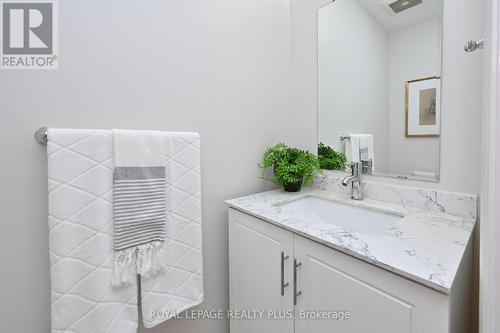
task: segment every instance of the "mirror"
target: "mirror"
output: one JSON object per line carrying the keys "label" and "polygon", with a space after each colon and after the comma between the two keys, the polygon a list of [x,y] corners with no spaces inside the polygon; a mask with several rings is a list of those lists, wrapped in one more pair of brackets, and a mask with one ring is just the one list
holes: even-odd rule
{"label": "mirror", "polygon": [[441,106],[440,102],[441,70],[442,0],[337,0],[319,9],[318,22],[318,141],[347,156],[348,161],[373,160],[373,175],[432,181],[439,181],[439,167]]}

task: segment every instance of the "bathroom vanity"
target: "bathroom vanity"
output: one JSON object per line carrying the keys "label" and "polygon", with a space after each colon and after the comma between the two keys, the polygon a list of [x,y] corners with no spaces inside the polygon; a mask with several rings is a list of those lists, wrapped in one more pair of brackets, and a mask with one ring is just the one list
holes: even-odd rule
{"label": "bathroom vanity", "polygon": [[[229,245],[230,309],[237,311],[262,311],[260,319],[231,319],[231,333],[279,332],[284,333],[468,333],[475,332],[472,322],[475,304],[472,298],[472,236],[476,219],[477,199],[472,195],[402,186],[408,179],[438,183],[440,178],[441,112],[441,89],[443,1],[368,1],[336,0],[318,9],[318,147],[323,147],[323,168],[345,170],[348,166],[337,163],[342,156],[351,164],[351,173],[325,171],[326,176],[317,178],[312,189],[293,194],[277,190],[229,200]],[[394,178],[388,183],[377,181],[372,175]]]}
{"label": "bathroom vanity", "polygon": [[264,311],[260,319],[231,319],[231,333],[269,332],[296,333],[308,332],[437,333],[468,333],[472,311],[471,296],[471,270],[472,234],[476,218],[476,196],[445,192],[439,192],[366,182],[364,201],[353,201],[334,175],[320,181],[315,187],[298,193],[288,193],[278,190],[256,194],[228,201],[229,207],[229,246],[230,310]]}

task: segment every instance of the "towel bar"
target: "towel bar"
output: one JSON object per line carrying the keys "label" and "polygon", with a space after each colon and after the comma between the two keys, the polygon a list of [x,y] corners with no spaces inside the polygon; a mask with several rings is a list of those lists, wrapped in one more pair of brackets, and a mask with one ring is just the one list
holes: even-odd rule
{"label": "towel bar", "polygon": [[350,135],[340,135],[340,137],[339,137],[341,141],[347,140],[350,139]]}
{"label": "towel bar", "polygon": [[42,127],[38,129],[34,134],[35,141],[43,145],[47,145],[48,140],[47,135],[47,127]]}

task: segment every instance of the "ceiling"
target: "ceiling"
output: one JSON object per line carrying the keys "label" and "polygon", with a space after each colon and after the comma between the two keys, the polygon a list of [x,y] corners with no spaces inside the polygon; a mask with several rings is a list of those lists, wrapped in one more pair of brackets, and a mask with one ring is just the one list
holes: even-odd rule
{"label": "ceiling", "polygon": [[442,0],[423,0],[423,3],[396,14],[391,11],[388,5],[396,0],[357,0],[357,2],[369,12],[371,16],[375,18],[383,26],[388,30],[396,30],[423,20],[435,17],[442,17]]}

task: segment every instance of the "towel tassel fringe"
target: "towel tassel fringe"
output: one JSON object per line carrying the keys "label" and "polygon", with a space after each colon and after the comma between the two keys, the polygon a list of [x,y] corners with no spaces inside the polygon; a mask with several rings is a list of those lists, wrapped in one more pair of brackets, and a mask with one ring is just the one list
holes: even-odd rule
{"label": "towel tassel fringe", "polygon": [[150,278],[158,275],[163,272],[164,268],[163,259],[163,242],[156,241],[132,248],[118,251],[115,251],[114,270],[114,274],[112,284],[115,288],[128,285],[130,284],[130,277],[131,273],[138,274],[144,279]]}

